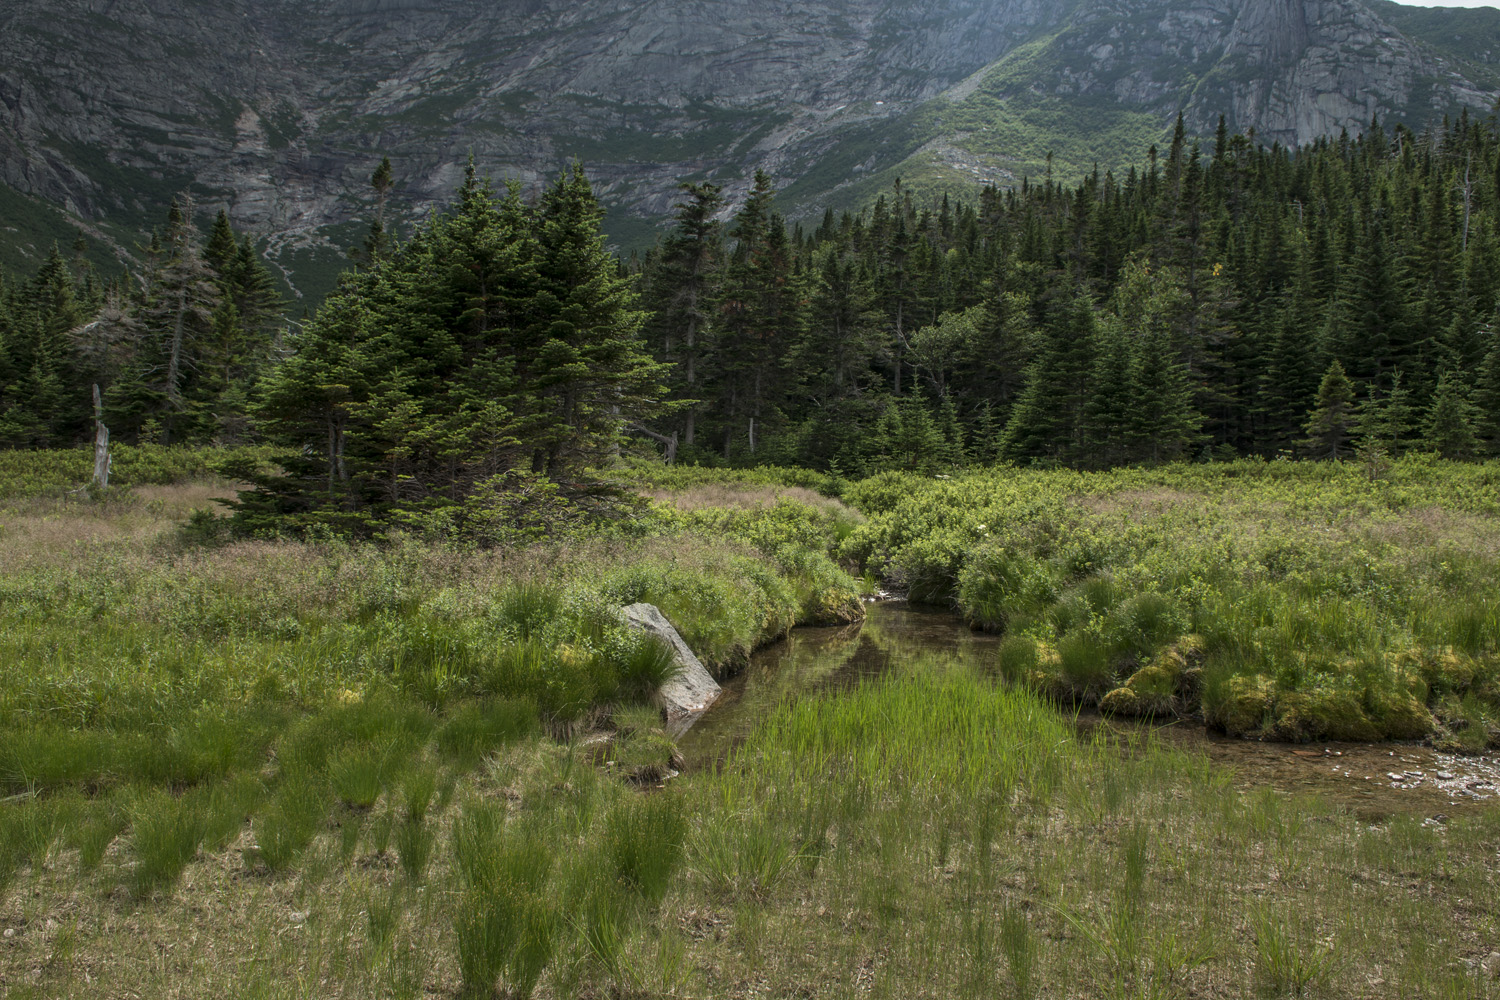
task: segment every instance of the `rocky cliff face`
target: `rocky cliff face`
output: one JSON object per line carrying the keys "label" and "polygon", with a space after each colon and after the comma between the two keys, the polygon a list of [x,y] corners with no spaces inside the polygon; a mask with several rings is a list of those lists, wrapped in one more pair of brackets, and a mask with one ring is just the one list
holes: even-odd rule
{"label": "rocky cliff face", "polygon": [[[489,171],[535,185],[576,156],[588,164],[607,201],[624,213],[656,217],[669,211],[680,179],[711,178],[735,190],[756,166],[767,167],[804,202],[815,203],[854,171],[892,168],[920,146],[948,142],[936,106],[981,89],[989,73],[1026,53],[1026,91],[1062,103],[1083,98],[1169,121],[1181,108],[1205,131],[1224,110],[1237,128],[1255,127],[1263,139],[1294,143],[1367,122],[1373,113],[1412,119],[1491,102],[1460,61],[1402,36],[1357,0],[840,0],[713,2],[709,0],[510,0],[213,0],[188,5],[158,0],[29,0],[0,14],[0,182],[80,216],[134,226],[156,218],[170,196],[190,188],[203,206],[228,205],[238,225],[270,235],[284,252],[352,238],[338,229],[367,212],[365,180],[382,153],[395,163],[401,203],[417,212],[448,197],[470,152]],[[1018,85],[1014,70],[990,90],[1003,102]]]}
{"label": "rocky cliff face", "polygon": [[1231,129],[1255,130],[1262,141],[1297,146],[1345,128],[1360,132],[1375,115],[1407,121],[1415,127],[1464,107],[1487,108],[1494,96],[1469,81],[1461,61],[1417,44],[1353,0],[1119,0],[1088,5],[1054,42],[1057,91],[1076,94],[1106,94],[1126,105],[1167,112],[1181,108],[1199,132],[1211,132],[1220,113],[1227,115]]}

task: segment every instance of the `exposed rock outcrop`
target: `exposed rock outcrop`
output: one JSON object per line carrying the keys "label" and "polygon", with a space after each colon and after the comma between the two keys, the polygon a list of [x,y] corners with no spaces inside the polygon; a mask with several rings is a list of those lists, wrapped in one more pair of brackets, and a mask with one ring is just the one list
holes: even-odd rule
{"label": "exposed rock outcrop", "polygon": [[675,738],[686,732],[721,695],[723,691],[666,617],[652,604],[636,604],[625,608],[624,613],[629,624],[664,642],[674,649],[678,673],[658,690],[655,699],[665,713],[668,734]]}

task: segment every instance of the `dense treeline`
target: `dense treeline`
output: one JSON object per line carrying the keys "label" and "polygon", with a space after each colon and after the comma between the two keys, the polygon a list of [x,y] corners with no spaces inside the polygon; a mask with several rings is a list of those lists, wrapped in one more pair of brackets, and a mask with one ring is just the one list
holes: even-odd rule
{"label": "dense treeline", "polygon": [[1009,191],[987,189],[977,203],[920,204],[901,188],[858,216],[826,214],[815,231],[787,233],[765,176],[726,227],[714,221],[722,199],[713,185],[686,186],[676,230],[641,263],[652,349],[673,366],[673,394],[688,405],[652,432],[682,459],[800,463],[858,472],[1000,459],[1091,467],[1229,454],[1342,458],[1362,444],[1392,454],[1418,447],[1461,458],[1500,453],[1500,361],[1494,320],[1500,263],[1500,137],[1495,122],[1462,119],[1420,136],[1400,126],[1390,135],[1376,122],[1359,140],[1341,136],[1293,153],[1221,131],[1205,150],[1178,129],[1169,151],[1123,177],[1093,174],[1074,187],[1047,179]]}
{"label": "dense treeline", "polygon": [[1178,128],[1169,149],[1121,177],[1096,173],[1073,186],[1050,179],[924,206],[901,186],[860,215],[826,213],[815,230],[789,229],[764,174],[731,219],[715,185],[686,185],[674,228],[631,272],[604,251],[597,201],[578,169],[529,204],[511,190],[497,198],[471,171],[454,207],[401,242],[385,229],[383,205],[393,182],[386,164],[370,179],[380,206],[355,268],[312,319],[286,332],[268,271],[222,213],[205,241],[194,228],[191,207],[174,208],[136,276],[102,283],[81,257],[54,253],[29,280],[0,282],[0,445],[26,448],[84,441],[91,426],[90,384],[105,387],[105,419],[119,440],[162,443],[263,441],[294,447],[287,475],[258,498],[265,513],[422,517],[449,508],[499,476],[557,483],[615,451],[628,431],[680,461],[802,464],[853,473],[1005,461],[1093,467],[1237,455],[1331,458],[1424,449],[1463,459],[1500,454],[1500,350],[1495,319],[1500,278],[1500,125],[1465,117],[1419,135],[1402,127],[1328,139],[1295,153],[1225,131],[1201,146]]}
{"label": "dense treeline", "polygon": [[133,443],[241,443],[251,438],[250,402],[282,321],[282,303],[270,275],[247,237],[237,236],[224,212],[219,214],[206,241],[193,223],[191,204],[173,205],[165,225],[142,250],[140,274],[104,282],[84,258],[87,246],[80,237],[68,259],[55,248],[29,281],[7,282],[0,275],[0,447],[41,447],[73,444],[93,433],[92,384],[103,387],[104,417],[116,438]]}

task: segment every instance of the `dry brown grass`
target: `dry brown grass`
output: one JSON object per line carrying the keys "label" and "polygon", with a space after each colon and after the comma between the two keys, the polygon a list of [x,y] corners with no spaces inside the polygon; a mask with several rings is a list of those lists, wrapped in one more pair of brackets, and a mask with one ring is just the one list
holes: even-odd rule
{"label": "dry brown grass", "polygon": [[752,510],[775,506],[778,502],[791,501],[858,520],[863,520],[860,515],[839,501],[802,487],[738,484],[729,483],[698,486],[678,490],[664,489],[647,490],[643,494],[650,499],[671,505],[683,511],[692,511],[710,508]]}

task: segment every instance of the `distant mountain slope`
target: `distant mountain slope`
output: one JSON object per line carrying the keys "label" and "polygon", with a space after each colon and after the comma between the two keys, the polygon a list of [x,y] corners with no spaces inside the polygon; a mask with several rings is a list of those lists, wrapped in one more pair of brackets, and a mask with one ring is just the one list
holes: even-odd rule
{"label": "distant mountain slope", "polygon": [[[368,213],[366,178],[383,153],[396,164],[398,203],[417,214],[448,197],[470,151],[485,170],[535,186],[575,157],[585,161],[612,210],[611,231],[633,243],[670,210],[679,180],[712,179],[740,192],[756,166],[772,171],[790,208],[856,203],[900,173],[927,186],[1011,181],[1048,168],[1073,176],[1093,165],[1134,162],[1182,109],[1197,132],[1209,132],[1221,110],[1268,141],[1298,143],[1380,115],[1421,125],[1434,115],[1490,106],[1497,83],[1488,62],[1497,19],[1466,11],[1461,31],[1440,14],[1348,0],[930,0],[754,0],[738,4],[667,0],[640,3],[454,0],[212,0],[186,5],[157,0],[11,0],[0,13],[0,182],[34,201],[0,200],[0,229],[15,228],[14,246],[32,253],[58,208],[120,238],[155,222],[172,196],[190,190],[204,210],[227,205],[238,224],[262,233],[290,279],[314,291],[325,284]],[[27,225],[13,225],[9,205],[26,204]]]}

